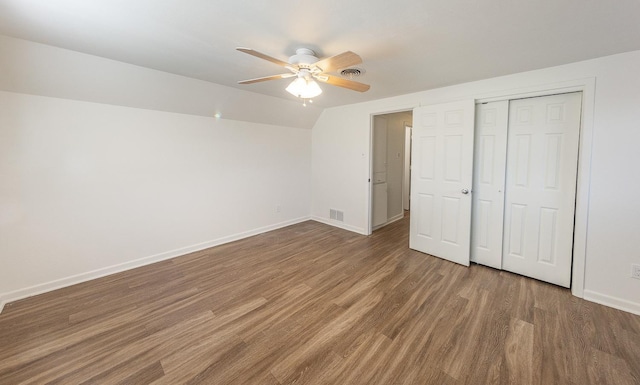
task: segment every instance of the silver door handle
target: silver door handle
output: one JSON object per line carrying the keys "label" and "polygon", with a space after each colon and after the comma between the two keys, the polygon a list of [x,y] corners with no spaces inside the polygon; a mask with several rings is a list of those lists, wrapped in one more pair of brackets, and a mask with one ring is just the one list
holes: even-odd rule
{"label": "silver door handle", "polygon": [[462,194],[468,194],[469,192],[469,190],[465,188],[461,190]]}

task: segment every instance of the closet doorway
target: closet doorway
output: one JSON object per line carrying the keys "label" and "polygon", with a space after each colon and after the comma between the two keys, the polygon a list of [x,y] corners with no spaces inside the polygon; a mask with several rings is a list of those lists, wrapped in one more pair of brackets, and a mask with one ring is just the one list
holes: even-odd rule
{"label": "closet doorway", "polygon": [[480,104],[476,106],[472,216],[471,261],[513,272],[565,287],[570,287],[571,275],[579,141],[581,120],[582,92],[570,93]]}

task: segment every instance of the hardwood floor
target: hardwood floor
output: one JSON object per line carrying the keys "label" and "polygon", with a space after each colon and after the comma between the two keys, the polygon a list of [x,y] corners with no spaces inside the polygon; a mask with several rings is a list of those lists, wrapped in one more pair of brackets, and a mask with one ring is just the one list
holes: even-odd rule
{"label": "hardwood floor", "polygon": [[640,317],[573,297],[568,290],[478,265],[466,268],[408,249],[408,217],[365,237],[311,221],[239,241],[9,304],[0,316],[0,384],[272,384],[540,384],[640,384]]}

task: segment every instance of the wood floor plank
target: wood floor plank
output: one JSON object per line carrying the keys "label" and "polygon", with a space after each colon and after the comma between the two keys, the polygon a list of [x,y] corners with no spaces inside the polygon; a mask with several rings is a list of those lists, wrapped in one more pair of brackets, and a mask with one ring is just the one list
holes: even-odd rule
{"label": "wood floor plank", "polygon": [[75,365],[65,365],[61,367],[55,367],[45,372],[33,373],[33,377],[24,383],[33,384],[44,383],[55,380],[61,383],[82,383],[115,367],[132,360],[136,360],[150,364],[157,361],[169,351],[182,351],[188,345],[192,343],[192,337],[204,338],[208,332],[207,323],[216,317],[210,312],[206,312],[196,317],[185,321],[168,329],[138,339],[106,351],[102,350],[93,356],[71,356],[75,360]]}
{"label": "wood floor plank", "polygon": [[588,373],[591,384],[607,384],[630,385],[638,384],[639,378],[635,377],[631,371],[626,361],[622,359],[605,352],[600,351],[596,349],[592,349],[591,354],[591,360],[588,368]]}
{"label": "wood floor plank", "polygon": [[468,304],[460,318],[460,327],[456,328],[449,341],[451,348],[447,353],[442,364],[442,370],[451,377],[457,379],[461,378],[469,362],[473,361],[475,355],[480,349],[479,343],[482,339],[482,328],[483,324],[482,319],[475,315],[480,314],[487,313],[487,308],[489,301],[489,293],[485,290],[480,290],[468,298]]}
{"label": "wood floor plank", "polygon": [[526,385],[533,384],[533,371],[534,325],[519,319],[513,319],[511,323],[510,328],[505,345],[505,368],[506,378],[503,382]]}
{"label": "wood floor plank", "polygon": [[324,385],[335,384],[470,385],[493,384],[578,385],[639,384],[640,375],[640,317],[575,298],[568,290],[514,274],[476,265],[465,267],[408,249],[408,216],[367,237],[310,221],[8,304],[0,318],[0,384],[264,384],[269,385],[302,384]]}
{"label": "wood floor plank", "polygon": [[301,372],[303,367],[319,356],[329,356],[330,347],[334,342],[339,337],[348,330],[361,321],[362,317],[382,299],[382,293],[378,292],[371,292],[359,301],[359,306],[353,306],[328,323],[307,342],[292,354],[280,361],[271,369],[271,373],[283,384],[289,382]]}
{"label": "wood floor plank", "polygon": [[81,383],[83,385],[88,385],[100,383],[109,384],[119,384],[123,385],[132,384],[149,384],[164,376],[164,372],[161,363],[158,361],[152,363],[145,366],[138,365],[133,359],[116,366],[108,370]]}
{"label": "wood floor plank", "polygon": [[336,368],[331,377],[324,380],[326,384],[338,384],[377,383],[373,378],[375,372],[371,369],[378,366],[385,358],[384,352],[390,347],[391,341],[388,337],[379,333],[371,332],[367,334],[361,335],[359,339],[356,339],[343,355],[343,360],[340,367]]}

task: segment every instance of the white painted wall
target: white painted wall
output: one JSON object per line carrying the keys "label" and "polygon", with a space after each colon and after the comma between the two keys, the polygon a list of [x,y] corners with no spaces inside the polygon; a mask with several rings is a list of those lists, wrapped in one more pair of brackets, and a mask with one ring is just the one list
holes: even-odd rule
{"label": "white painted wall", "polygon": [[110,273],[300,221],[309,218],[311,130],[253,123],[7,92],[0,93],[0,303]]}
{"label": "white painted wall", "polygon": [[584,78],[596,77],[596,85],[593,127],[592,165],[590,176],[584,298],[640,313],[640,280],[630,279],[631,263],[640,263],[640,215],[640,202],[637,198],[640,182],[636,166],[640,163],[640,153],[637,149],[640,138],[638,123],[640,119],[640,77],[636,74],[640,64],[640,51],[622,54],[540,70],[517,74],[358,104],[327,109],[321,115],[313,129],[312,148],[312,215],[320,220],[324,220],[329,207],[342,207],[345,211],[345,228],[364,234],[367,228],[369,137],[371,115],[411,108],[416,106],[469,98],[483,98],[500,94],[517,94],[531,88]]}

